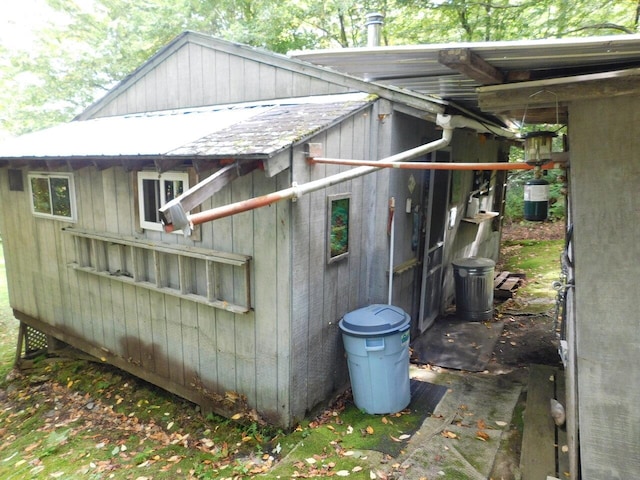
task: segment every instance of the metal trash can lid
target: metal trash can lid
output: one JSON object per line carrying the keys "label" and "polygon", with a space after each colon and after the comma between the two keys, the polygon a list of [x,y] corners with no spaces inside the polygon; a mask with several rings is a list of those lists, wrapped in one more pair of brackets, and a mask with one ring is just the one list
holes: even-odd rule
{"label": "metal trash can lid", "polygon": [[464,258],[460,258],[451,262],[455,267],[472,268],[486,268],[495,267],[495,263],[492,259],[480,257],[468,257]]}
{"label": "metal trash can lid", "polygon": [[410,316],[400,308],[391,305],[379,304],[374,304],[345,314],[339,325],[343,332],[355,336],[378,336],[396,332],[401,330],[410,323]]}

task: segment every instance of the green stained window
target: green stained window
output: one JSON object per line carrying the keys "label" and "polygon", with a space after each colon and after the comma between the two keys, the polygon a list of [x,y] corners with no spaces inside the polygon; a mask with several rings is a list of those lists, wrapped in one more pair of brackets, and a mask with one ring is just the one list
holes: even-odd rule
{"label": "green stained window", "polygon": [[328,262],[330,263],[346,257],[349,252],[349,232],[350,210],[350,194],[343,194],[341,195],[333,195],[328,197],[328,215],[329,219],[328,226],[329,233],[328,246]]}

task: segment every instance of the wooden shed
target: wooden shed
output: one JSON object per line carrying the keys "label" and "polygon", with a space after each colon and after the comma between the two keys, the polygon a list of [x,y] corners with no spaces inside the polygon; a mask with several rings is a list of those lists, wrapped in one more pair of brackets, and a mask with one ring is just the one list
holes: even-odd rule
{"label": "wooden shed", "polygon": [[[450,264],[454,258],[474,255],[498,259],[504,172],[376,169],[333,182],[353,167],[308,163],[309,156],[370,160],[406,158],[425,162],[506,162],[508,132],[487,118],[470,117],[442,100],[366,81],[298,60],[188,32],[175,39],[72,122],[14,139],[0,146],[0,229],[3,235],[11,306],[25,333],[38,332],[67,343],[218,413],[253,410],[270,422],[288,428],[349,384],[338,322],[345,313],[372,303],[394,303],[412,316],[412,336],[420,335],[452,300],[454,288]],[[207,193],[188,208],[190,217],[317,181],[327,184],[268,205],[197,225],[189,235],[165,231],[158,209],[195,187],[206,185]],[[466,215],[470,194],[477,196],[483,214]],[[389,204],[392,197],[396,202],[392,220]]]}
{"label": "wooden shed", "polygon": [[561,355],[565,365],[568,451],[571,465],[568,474],[573,479],[635,479],[640,471],[640,408],[640,371],[636,366],[640,360],[638,301],[640,297],[640,269],[636,260],[640,255],[638,217],[640,210],[640,141],[636,131],[640,105],[640,35],[619,35],[585,38],[579,38],[347,49],[296,53],[295,57],[426,95],[444,91],[443,97],[470,110],[526,123],[540,130],[559,123],[567,126],[568,137],[561,155],[569,159],[566,245],[562,261],[567,275],[561,288],[566,293],[566,308],[561,331]]}

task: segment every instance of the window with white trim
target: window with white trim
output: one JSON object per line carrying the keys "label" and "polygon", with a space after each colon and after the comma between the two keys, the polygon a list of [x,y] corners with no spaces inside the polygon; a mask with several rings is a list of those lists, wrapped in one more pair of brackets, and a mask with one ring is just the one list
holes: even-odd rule
{"label": "window with white trim", "polygon": [[64,220],[76,222],[76,215],[75,192],[73,177],[72,173],[63,173],[33,172],[28,174],[32,213],[35,216]]}
{"label": "window with white trim", "polygon": [[168,202],[181,194],[189,188],[189,178],[188,173],[176,172],[167,172],[159,174],[156,172],[147,171],[138,172],[138,197],[140,224],[142,228],[159,231],[163,230],[158,210]]}

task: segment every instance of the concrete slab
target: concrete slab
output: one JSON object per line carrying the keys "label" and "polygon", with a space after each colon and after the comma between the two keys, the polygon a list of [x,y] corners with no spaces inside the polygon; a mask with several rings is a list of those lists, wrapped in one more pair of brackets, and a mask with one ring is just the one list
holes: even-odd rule
{"label": "concrete slab", "polygon": [[397,458],[406,480],[433,478],[485,480],[490,477],[503,435],[508,429],[523,386],[517,376],[500,376],[465,372],[437,371],[412,367],[411,373],[413,378],[448,386],[448,391],[432,415],[426,419],[419,431],[413,436],[402,456]]}

